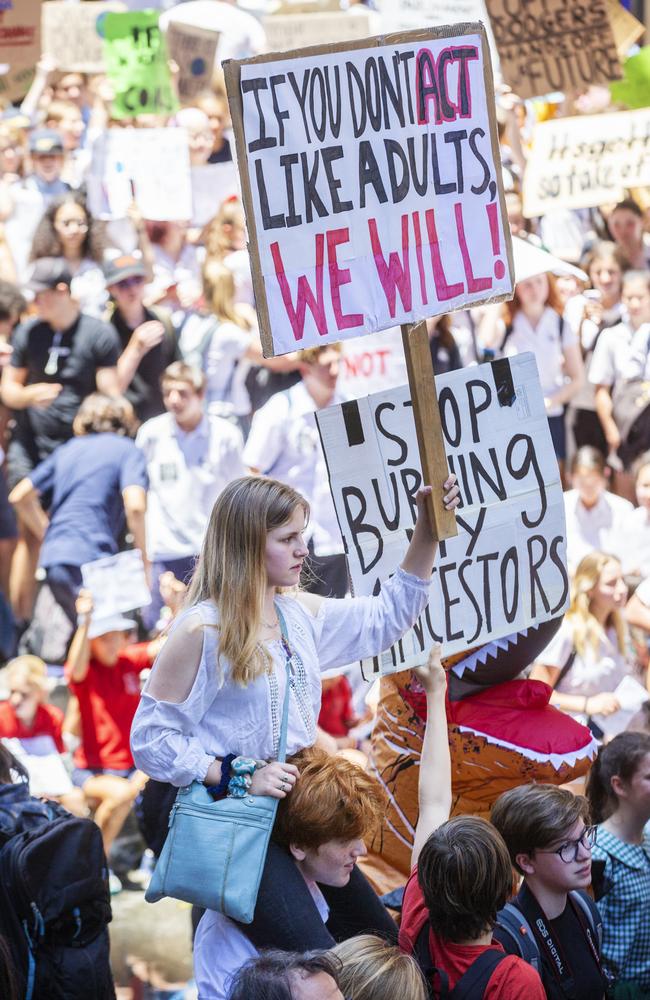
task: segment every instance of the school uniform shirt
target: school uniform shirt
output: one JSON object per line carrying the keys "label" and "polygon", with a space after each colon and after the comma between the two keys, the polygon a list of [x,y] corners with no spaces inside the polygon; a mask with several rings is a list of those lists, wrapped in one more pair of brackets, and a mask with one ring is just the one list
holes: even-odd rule
{"label": "school uniform shirt", "polygon": [[166,413],[143,424],[137,433],[136,444],[145,457],[149,482],[146,517],[147,552],[152,560],[159,561],[196,556],[200,551],[207,523],[216,498],[229,482],[245,473],[242,457],[243,439],[240,430],[224,418],[205,414],[197,427],[190,431],[182,430],[171,414]]}
{"label": "school uniform shirt", "polygon": [[588,509],[582,502],[576,489],[564,492],[564,498],[567,538],[567,561],[570,572],[573,573],[584,556],[595,550],[606,552],[620,558],[622,553],[621,538],[627,521],[635,509],[630,502],[607,491],[602,492],[596,504]]}
{"label": "school uniform shirt", "polygon": [[252,331],[243,329],[233,322],[219,323],[212,314],[204,315],[195,312],[187,318],[181,329],[179,347],[184,360],[200,368],[206,374],[206,402],[211,411],[218,414],[220,405],[223,414],[230,413],[240,416],[248,415],[251,410],[251,399],[245,384],[250,365],[243,360],[252,343]]}
{"label": "school uniform shirt", "polygon": [[643,583],[638,587],[635,593],[644,604],[650,605],[650,571],[650,512],[644,507],[637,507],[630,513],[623,526],[620,538],[620,555],[622,563],[623,572],[638,574],[645,578]]}
{"label": "school uniform shirt", "polygon": [[42,704],[38,706],[32,725],[29,727],[18,717],[9,701],[0,702],[0,739],[19,739],[24,746],[26,752],[30,752],[30,742],[38,739],[42,743],[43,737],[51,742],[51,752],[63,753],[65,749],[62,737],[62,730],[64,717],[62,711],[54,705]]}
{"label": "school uniform shirt", "polygon": [[[631,665],[619,649],[615,629],[608,629],[602,636],[596,648],[588,646],[582,655],[576,653],[571,666],[555,689],[559,692],[588,698],[600,693],[615,691],[618,685],[631,671]],[[563,669],[574,649],[574,628],[570,617],[564,619],[560,628],[546,648],[538,655],[538,662],[545,666]],[[570,712],[573,717],[584,724],[587,718],[582,714]]]}
{"label": "school uniform shirt", "polygon": [[[302,380],[286,391],[275,395],[255,414],[244,451],[245,464],[294,488],[310,502],[311,512],[306,536],[312,543],[316,556],[327,556],[342,552],[343,546],[330,490],[326,464],[314,415],[317,407]],[[334,405],[343,401],[343,397],[337,391],[329,405]]]}
{"label": "school uniform shirt", "polygon": [[101,433],[77,437],[60,446],[30,473],[30,482],[39,493],[51,496],[48,526],[39,557],[39,565],[47,568],[57,565],[79,566],[104,556],[117,554],[120,536],[125,526],[123,491],[129,486],[139,486],[146,491],[148,482],[144,457],[131,439],[114,433]]}
{"label": "school uniform shirt", "polygon": [[[248,961],[260,954],[241,928],[233,921],[221,913],[208,910],[203,915],[196,930],[193,951],[194,974],[198,991],[198,1000],[226,1000],[229,994],[229,985],[235,973]],[[307,881],[307,885],[324,924],[329,916],[329,910],[323,895],[315,882]]]}
{"label": "school uniform shirt", "polygon": [[621,840],[601,825],[598,829],[597,841],[592,850],[592,860],[604,861],[604,895],[596,902],[603,920],[603,962],[608,971],[623,982],[630,982],[645,990],[650,990],[650,832],[646,831],[642,845],[629,844]]}
{"label": "school uniform shirt", "polygon": [[72,296],[78,303],[83,312],[100,318],[109,299],[104,275],[101,265],[90,259],[84,259],[80,263],[72,278],[71,289]]}
{"label": "school uniform shirt", "polygon": [[70,680],[71,665],[66,662],[65,673],[70,692],[78,698],[81,723],[82,742],[74,753],[74,765],[79,768],[95,768],[127,770],[134,766],[129,741],[131,725],[140,701],[140,671],[151,666],[147,642],[124,647],[114,666],[106,666],[91,657],[87,674],[83,682]]}
{"label": "school uniform shirt", "polygon": [[[492,973],[483,996],[485,1000],[546,1000],[546,995],[538,973],[521,958],[513,955],[505,958]],[[444,940],[429,930],[430,955],[434,966],[444,970],[449,978],[449,987],[452,991],[456,984],[477,958],[487,950],[504,951],[502,945],[494,941],[489,945],[462,945]],[[429,916],[417,876],[417,868],[414,868],[405,889],[399,935],[400,950],[412,955],[419,932]]]}
{"label": "school uniform shirt", "polygon": [[578,393],[571,399],[571,406],[575,409],[582,409],[595,411],[595,396],[594,383],[590,375],[591,368],[596,349],[607,329],[619,323],[621,319],[622,305],[618,303],[608,310],[604,310],[601,325],[587,318],[583,319],[585,307],[589,300],[583,295],[575,295],[567,302],[564,313],[564,320],[579,338],[586,364],[586,378]]}
{"label": "school uniform shirt", "polygon": [[630,326],[626,322],[622,322],[602,331],[596,344],[589,369],[588,380],[594,385],[604,385],[612,387],[622,378],[628,361],[633,332]]}
{"label": "school uniform shirt", "polygon": [[[516,314],[512,326],[512,331],[504,345],[502,353],[504,357],[511,357],[527,351],[534,353],[536,359],[542,390],[545,400],[554,395],[566,382],[564,371],[564,349],[577,343],[576,335],[569,325],[565,323],[555,310],[547,306],[535,328],[521,310]],[[563,415],[563,405],[558,405],[547,410],[547,417],[559,416]]]}
{"label": "school uniform shirt", "polygon": [[27,370],[25,385],[43,382],[60,383],[63,387],[57,398],[46,407],[30,407],[15,412],[16,425],[13,436],[40,459],[48,455],[60,444],[72,437],[72,422],[83,399],[96,390],[96,374],[98,369],[116,366],[120,351],[117,335],[112,328],[100,320],[81,312],[71,326],[62,331],[57,331],[47,322],[37,317],[26,321],[17,328],[12,338],[13,352],[10,359],[11,367]]}
{"label": "school uniform shirt", "polygon": [[650,376],[650,323],[644,323],[634,333],[631,340],[628,357],[623,369],[623,376],[628,379],[642,379],[647,380]]}

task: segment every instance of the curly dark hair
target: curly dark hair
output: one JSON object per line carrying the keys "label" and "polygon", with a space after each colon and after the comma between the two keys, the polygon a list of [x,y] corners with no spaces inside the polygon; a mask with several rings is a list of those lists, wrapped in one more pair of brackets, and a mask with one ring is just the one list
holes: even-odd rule
{"label": "curly dark hair", "polygon": [[104,226],[93,218],[87,207],[85,199],[81,193],[70,191],[54,199],[45,211],[35,231],[30,252],[30,262],[43,257],[63,257],[63,247],[54,225],[54,221],[60,208],[67,204],[75,204],[81,207],[86,215],[88,229],[81,250],[82,257],[101,264],[106,246]]}

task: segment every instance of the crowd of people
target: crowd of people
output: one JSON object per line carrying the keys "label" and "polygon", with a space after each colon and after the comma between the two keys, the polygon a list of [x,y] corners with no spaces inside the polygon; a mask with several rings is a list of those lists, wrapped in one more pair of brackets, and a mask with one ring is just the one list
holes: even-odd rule
{"label": "crowd of people", "polygon": [[[26,772],[33,794],[97,824],[108,861],[111,893],[141,889],[146,877],[140,858],[161,853],[173,788],[199,780],[223,797],[236,773],[249,794],[274,796],[280,804],[252,924],[243,926],[217,911],[194,912],[194,974],[199,1000],[383,1000],[394,996],[598,1000],[650,997],[650,395],[650,219],[648,191],[630,191],[620,203],[523,219],[521,194],[535,110],[502,87],[496,103],[508,220],[513,235],[551,252],[546,269],[517,282],[513,299],[427,320],[432,361],[436,374],[528,351],[535,355],[564,493],[571,604],[555,636],[533,663],[521,662],[521,675],[549,684],[552,704],[589,728],[600,746],[585,786],[519,785],[495,799],[490,819],[453,815],[444,676],[437,648],[417,672],[427,705],[411,877],[387,908],[362,870],[368,842],[381,826],[385,802],[365,760],[377,709],[355,662],[383,651],[410,627],[426,604],[435,546],[421,489],[412,539],[402,564],[374,598],[350,598],[346,561],[314,414],[327,406],[407,381],[398,330],[265,359],[261,351],[242,203],[238,192],[228,103],[219,67],[209,87],[172,115],[111,119],[111,88],[103,74],[68,73],[44,56],[25,100],[0,108],[0,659],[0,737],[14,764],[0,768],[0,787]],[[183,130],[192,168],[226,164],[206,219],[145,219],[135,196],[122,220],[99,217],[89,184],[95,146],[113,128]],[[84,584],[84,566],[129,550],[135,554],[151,599],[140,607],[97,614],[97,597]],[[277,762],[281,706],[290,684],[287,763]],[[11,997],[12,942],[0,937],[0,983]],[[116,848],[129,824],[139,826],[139,849],[123,863]],[[445,485],[445,503],[454,510],[459,490],[452,476]]]}

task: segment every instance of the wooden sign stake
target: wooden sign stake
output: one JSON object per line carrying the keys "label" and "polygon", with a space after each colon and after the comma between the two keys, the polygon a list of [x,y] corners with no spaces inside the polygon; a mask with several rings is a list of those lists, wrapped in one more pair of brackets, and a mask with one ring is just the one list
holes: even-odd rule
{"label": "wooden sign stake", "polygon": [[412,325],[402,325],[401,329],[424,484],[432,486],[432,494],[429,500],[428,511],[435,537],[440,540],[456,536],[458,532],[455,513],[444,508],[442,487],[449,475],[428,336],[425,321]]}

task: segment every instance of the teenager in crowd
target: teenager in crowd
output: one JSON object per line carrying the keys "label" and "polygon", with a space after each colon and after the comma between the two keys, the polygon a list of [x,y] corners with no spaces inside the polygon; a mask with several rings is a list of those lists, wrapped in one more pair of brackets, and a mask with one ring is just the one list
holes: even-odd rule
{"label": "teenager in crowd", "polygon": [[[234,979],[227,1000],[355,1000],[354,996],[344,998],[338,984],[338,964],[334,958],[321,952],[303,954],[280,951],[269,951],[245,964]],[[203,997],[199,994],[199,1000],[212,1000],[209,996]]]}
{"label": "teenager in crowd", "polygon": [[587,789],[593,820],[598,823],[598,836],[592,856],[602,869],[594,873],[594,888],[604,927],[603,944],[604,965],[616,980],[613,996],[619,1000],[644,1000],[650,996],[650,833],[647,825],[650,820],[650,735],[638,732],[620,733],[601,751],[590,772]]}
{"label": "teenager in crowd", "polygon": [[492,810],[490,819],[505,841],[514,867],[524,881],[511,907],[500,915],[495,937],[510,954],[527,956],[529,949],[528,937],[536,950],[537,965],[549,1000],[560,1000],[570,995],[576,1000],[603,1000],[606,984],[601,967],[598,934],[600,920],[595,906],[585,891],[591,883],[591,854],[596,835],[596,828],[589,825],[589,808],[586,799],[568,790],[549,785],[522,785],[502,793]]}
{"label": "teenager in crowd", "polygon": [[456,988],[461,996],[494,1000],[544,1000],[545,994],[537,972],[518,957],[505,955],[503,948],[491,939],[498,912],[505,904],[512,890],[512,872],[507,849],[501,837],[489,823],[477,817],[458,817],[448,820],[451,803],[451,772],[445,704],[446,680],[438,648],[432,650],[426,667],[417,672],[426,694],[427,719],[420,763],[419,788],[419,813],[412,854],[412,872],[404,893],[399,942],[405,952],[415,955],[435,996],[444,996]]}
{"label": "teenager in crowd", "polygon": [[[354,764],[340,757],[330,756],[324,751],[314,747],[301,751],[290,759],[301,776],[289,796],[280,803],[273,833],[274,850],[283,852],[304,881],[312,898],[310,918],[318,919],[321,925],[321,947],[331,946],[341,930],[335,923],[330,932],[326,924],[329,919],[328,892],[331,887],[335,892],[348,884],[357,861],[366,854],[364,837],[378,825],[382,807],[381,793],[374,779]],[[241,927],[219,912],[206,911],[198,926],[195,938],[195,973],[200,999],[225,1000],[229,979],[257,951]],[[296,941],[300,940],[303,915],[296,907],[290,893],[285,890],[274,902],[273,910],[264,914],[264,921],[288,925],[287,930]],[[384,924],[390,924],[390,918],[381,912],[381,904],[377,899],[373,911],[359,913],[358,920],[371,919],[379,913]]]}
{"label": "teenager in crowd", "polygon": [[[544,681],[554,689],[550,703],[585,723],[594,716],[610,717],[621,708],[616,690],[620,682],[633,671],[634,665],[629,658],[626,626],[623,614],[628,592],[618,559],[601,552],[592,552],[581,560],[574,576],[570,607],[557,633],[539,657],[531,673],[531,678]],[[622,726],[628,719],[621,719]]]}
{"label": "teenager in crowd", "polygon": [[416,961],[385,940],[375,935],[363,934],[339,943],[331,952],[340,960],[339,984],[346,999],[355,1000],[427,1000],[427,991],[425,981]]}
{"label": "teenager in crowd", "polygon": [[617,203],[606,221],[612,237],[626,260],[630,268],[643,270],[650,267],[650,242],[644,232],[643,212],[637,202],[630,198]]}
{"label": "teenager in crowd", "polygon": [[584,446],[575,453],[571,465],[571,480],[573,488],[564,493],[564,501],[567,531],[567,561],[570,572],[574,571],[581,559],[591,551],[598,550],[618,555],[621,551],[623,531],[634,509],[630,502],[608,490],[605,456],[596,447]]}
{"label": "teenager in crowd", "polygon": [[639,456],[632,469],[636,501],[638,505],[628,516],[623,523],[620,544],[621,559],[624,572],[646,579],[650,576],[650,450]]}
{"label": "teenager in crowd", "polygon": [[[277,762],[281,707],[285,692],[289,651],[294,668],[289,703],[287,749],[289,755],[314,743],[320,698],[320,672],[384,650],[410,627],[427,602],[430,576],[437,548],[424,504],[431,487],[422,488],[417,495],[418,515],[404,561],[375,597],[339,600],[282,591],[297,586],[308,550],[303,535],[310,510],[303,496],[277,481],[251,476],[229,483],[216,501],[207,528],[199,561],[189,590],[187,610],[178,617],[144,689],[131,734],[135,763],[150,776],[182,787],[195,779],[218,787],[225,757],[233,753],[268,762],[250,776],[250,793],[285,798],[300,778],[296,766]],[[256,946],[294,947],[296,929],[300,934],[300,948],[320,945],[324,931],[306,884],[287,852],[269,851],[254,921],[246,930]],[[374,895],[352,863],[349,884],[340,891],[335,911],[343,910],[347,899],[354,907]],[[262,933],[256,933],[256,921],[273,912],[278,899],[291,900],[292,927],[277,921],[263,921]],[[458,490],[452,476],[445,484],[444,502],[449,510],[458,505]],[[280,613],[286,622],[288,646],[282,641]]]}

